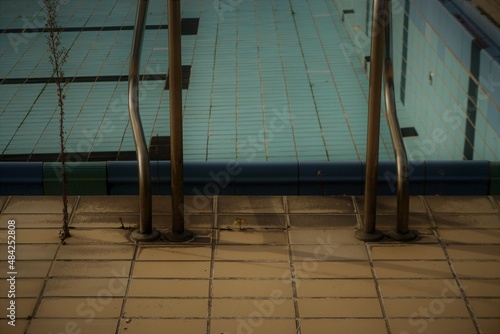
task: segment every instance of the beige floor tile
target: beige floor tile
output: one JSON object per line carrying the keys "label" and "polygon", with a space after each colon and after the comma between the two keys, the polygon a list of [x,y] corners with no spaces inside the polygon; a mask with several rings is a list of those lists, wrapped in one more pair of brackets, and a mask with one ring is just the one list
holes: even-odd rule
{"label": "beige floor tile", "polygon": [[249,260],[260,261],[258,260],[269,261],[289,261],[288,246],[257,245],[217,245],[215,253],[215,260],[236,260],[240,261]]}
{"label": "beige floor tile", "polygon": [[468,297],[500,297],[500,279],[483,279],[485,280],[477,279],[473,280],[469,279],[462,279],[460,280],[465,292]]}
{"label": "beige floor tile", "polygon": [[211,257],[211,247],[205,246],[151,246],[141,246],[138,251],[137,260],[142,261],[210,261]]}
{"label": "beige floor tile", "polygon": [[422,333],[429,334],[454,334],[461,333],[465,334],[472,333],[477,333],[473,321],[470,319],[447,319],[437,318],[432,320],[430,319],[389,319],[389,323],[392,331],[392,333],[401,333],[418,334]]}
{"label": "beige floor tile", "polygon": [[8,198],[8,196],[0,196],[0,213],[4,205]]}
{"label": "beige floor tile", "polygon": [[64,245],[59,248],[57,256],[57,260],[132,260],[134,255],[134,245]]}
{"label": "beige floor tile", "polygon": [[452,278],[453,275],[447,262],[445,261],[425,261],[374,261],[374,266],[376,274],[378,278]]}
{"label": "beige floor tile", "polygon": [[299,196],[301,197],[293,196],[287,196],[288,208],[288,213],[305,213],[328,214],[344,214],[355,213],[355,209],[350,196]]}
{"label": "beige floor tile", "polygon": [[500,229],[491,230],[487,230],[483,229],[482,230],[448,229],[440,229],[439,233],[444,243],[482,244],[500,244]]}
{"label": "beige floor tile", "polygon": [[478,321],[483,334],[498,334],[500,327],[500,318],[487,319],[479,318]]}
{"label": "beige floor tile", "polygon": [[127,323],[126,321],[121,321],[119,333],[124,334],[146,333],[151,334],[163,334],[167,333],[185,334],[206,333],[207,321],[198,319],[131,319],[131,321]]}
{"label": "beige floor tile", "polygon": [[[44,279],[22,278],[16,278],[15,290],[16,296],[23,297],[38,297],[43,287],[44,283]],[[10,291],[10,283],[5,279],[0,279],[0,291],[5,292]],[[6,294],[1,296],[6,298]]]}
{"label": "beige floor tile", "polygon": [[[214,201],[214,196],[207,196],[184,196],[184,210],[186,214],[193,213],[213,213]],[[171,209],[171,204],[167,206]]]}
{"label": "beige floor tile", "polygon": [[55,261],[50,274],[51,277],[129,277],[131,263],[127,261],[72,261]]}
{"label": "beige floor tile", "polygon": [[351,319],[301,319],[301,334],[332,334],[332,329],[334,329],[335,333],[350,334],[368,333],[373,334],[388,334],[384,319],[357,319],[354,321]]}
{"label": "beige floor tile", "polygon": [[210,277],[210,262],[206,261],[202,262],[175,262],[148,261],[146,262],[136,262],[132,274],[132,278],[208,278]]}
{"label": "beige floor tile", "polygon": [[[59,244],[61,240],[59,238],[59,229],[55,228],[48,229],[16,229],[16,247],[22,247],[21,244]],[[0,244],[7,244],[7,233],[0,233]]]}
{"label": "beige floor tile", "polygon": [[248,319],[215,319],[211,321],[211,329],[210,334],[231,333],[277,334],[291,334],[296,333],[296,325],[294,319],[288,319],[284,320],[278,319],[252,318]]}
{"label": "beige floor tile", "polygon": [[288,280],[228,280],[216,279],[213,283],[213,298],[226,297],[243,297],[248,298],[252,297],[256,298],[260,297],[269,298],[278,298],[282,297],[287,298],[292,298],[292,291],[291,282]]}
{"label": "beige floor tile", "polygon": [[[395,214],[397,211],[397,196],[377,196],[377,204],[376,208],[377,214]],[[421,213],[419,214],[427,213],[427,211],[421,200],[420,196],[410,196],[410,213]],[[360,213],[364,214],[364,197],[360,196],[356,197],[356,201],[359,208]]]}
{"label": "beige floor tile", "polygon": [[366,279],[351,279],[347,280],[343,279],[322,279],[318,280],[296,280],[297,295],[299,298],[310,297],[377,297],[377,293],[374,281]]}
{"label": "beige floor tile", "polygon": [[467,214],[474,213],[498,213],[497,209],[492,204],[488,197],[476,196],[475,197],[469,196],[426,196],[425,199],[432,213],[463,213]]}
{"label": "beige floor tile", "polygon": [[[10,213],[8,214],[16,213],[27,214],[31,213],[38,214],[61,213],[63,208],[62,200],[60,196],[12,196],[2,212],[3,213]],[[73,196],[68,196],[68,210],[70,213],[77,198]]]}
{"label": "beige floor tile", "polygon": [[[16,297],[15,299],[4,298],[0,298],[0,308],[2,311],[0,314],[0,322],[6,322],[7,316],[11,311],[5,310],[10,307],[10,301],[13,300],[15,301],[15,308],[16,324],[18,319],[27,318],[33,316],[33,311],[34,311],[37,300],[36,298],[20,298]],[[7,297],[7,293],[3,290],[1,291],[5,294],[1,297]],[[1,332],[4,333],[11,333],[9,332]]]}
{"label": "beige floor tile", "polygon": [[129,237],[131,233],[131,230],[113,229],[91,229],[87,230],[79,229],[74,229],[70,231],[71,233],[71,237],[65,240],[67,244],[83,244],[106,243],[118,243],[122,244],[127,243],[132,243]]}
{"label": "beige floor tile", "polygon": [[121,310],[123,301],[122,298],[113,298],[103,295],[102,297],[80,298],[43,298],[36,314],[36,318],[83,318],[88,321],[90,321],[96,318],[116,318],[120,317]]}
{"label": "beige floor tile", "polygon": [[449,245],[446,247],[448,255],[451,259],[482,260],[500,260],[500,245]]}
{"label": "beige floor tile", "polygon": [[458,298],[454,298],[450,299],[446,298],[433,298],[435,299],[423,298],[401,299],[384,299],[384,305],[388,318],[397,318],[401,317],[406,318],[418,318],[461,317],[469,317],[470,315],[466,306],[463,300]]}
{"label": "beige floor tile", "polygon": [[188,299],[156,298],[152,299],[138,298],[130,298],[126,301],[124,317],[127,318],[200,318],[206,318],[208,313],[208,299]]}
{"label": "beige floor tile", "polygon": [[290,244],[312,244],[316,245],[333,244],[363,244],[363,242],[355,238],[355,229],[299,229],[301,230],[296,229],[297,230],[290,230],[289,232]]}
{"label": "beige floor tile", "polygon": [[288,240],[286,231],[254,231],[234,230],[232,231],[219,231],[218,236],[218,243],[221,244],[287,244]]}
{"label": "beige floor tile", "polygon": [[[213,228],[214,224],[214,216],[210,214],[206,214],[194,213],[193,214],[185,213],[184,216],[184,224],[186,228],[191,229],[198,229],[202,228],[209,229]],[[153,227],[158,230],[170,230],[172,225],[172,215],[164,215],[154,214],[152,221]]]}
{"label": "beige floor tile", "polygon": [[[160,213],[164,214],[166,213],[171,214],[171,208],[172,210],[171,203],[171,196],[161,195],[154,195],[152,199],[152,212],[157,214]],[[137,201],[139,200],[137,196]],[[185,199],[186,201],[186,196]]]}
{"label": "beige floor tile", "polygon": [[[15,264],[16,277],[35,278],[45,278],[49,270],[52,261],[16,261]],[[6,274],[11,271],[9,269],[9,265],[7,261],[0,261],[0,278],[7,278],[11,275]]]}
{"label": "beige floor tile", "polygon": [[200,297],[204,298],[208,297],[209,289],[209,280],[189,280],[167,279],[131,279],[128,295],[130,297]]}
{"label": "beige floor tile", "polygon": [[29,320],[20,319],[16,319],[15,326],[10,326],[7,321],[0,321],[0,333],[17,334],[26,334],[26,330]]}
{"label": "beige floor tile", "polygon": [[15,220],[16,229],[36,228],[40,229],[47,228],[60,228],[62,225],[62,220],[63,216],[61,213],[41,214],[24,214],[16,213],[14,214],[8,214],[0,215],[0,228],[4,229],[7,228],[9,220]]}
{"label": "beige floor tile", "polygon": [[81,297],[85,296],[92,297],[96,297],[101,294],[104,296],[123,297],[125,293],[127,282],[127,278],[88,278],[84,279],[62,278],[53,278],[48,280],[44,292],[44,296],[49,297]]}
{"label": "beige floor tile", "polygon": [[129,214],[115,213],[108,214],[106,213],[75,213],[71,221],[70,226],[74,228],[80,229],[85,228],[122,228],[122,226],[128,228],[132,228],[139,225],[140,221],[139,213],[135,214],[127,213]]}
{"label": "beige floor tile", "polygon": [[461,297],[461,293],[457,283],[452,279],[379,279],[378,283],[383,297],[420,297],[459,298]]}
{"label": "beige floor tile", "polygon": [[[24,244],[16,246],[15,252],[16,260],[51,260],[54,258],[58,248],[58,245],[52,244]],[[0,254],[7,254],[7,244],[0,244]]]}
{"label": "beige floor tile", "polygon": [[91,334],[107,334],[115,332],[118,323],[118,319],[94,319],[93,321],[87,322],[83,319],[33,319],[30,325],[27,334],[54,333],[68,333]]}
{"label": "beige floor tile", "polygon": [[119,214],[126,213],[139,213],[139,200],[138,196],[81,196],[76,210],[77,213],[87,213],[91,212],[96,213],[115,213]]}
{"label": "beige floor tile", "polygon": [[476,317],[495,317],[500,318],[500,298],[469,298],[468,301],[472,307],[474,313]]}
{"label": "beige floor tile", "polygon": [[356,215],[352,214],[344,215],[329,215],[307,214],[290,214],[289,216],[290,226],[293,228],[311,229],[322,228],[355,228],[357,225],[357,219]]}
{"label": "beige floor tile", "polygon": [[319,244],[317,245],[295,245],[291,246],[293,259],[296,261],[317,261],[332,260],[336,261],[353,260],[368,260],[368,256],[365,245],[327,244]]}
{"label": "beige floor tile", "polygon": [[271,299],[212,299],[212,310],[211,314],[212,318],[262,318],[266,318],[270,317],[275,318],[295,318],[295,311],[293,301],[290,299]]}
{"label": "beige floor tile", "polygon": [[[427,231],[433,228],[429,215],[418,213],[411,213],[408,222],[410,229],[415,229],[419,231]],[[385,230],[395,230],[397,223],[398,219],[396,214],[386,214],[382,215],[377,213],[376,218],[376,224],[378,229]],[[364,220],[364,215],[360,215],[360,219]]]}
{"label": "beige floor tile", "polygon": [[275,278],[290,277],[290,264],[287,262],[223,262],[217,261],[214,265],[214,277],[217,278]]}
{"label": "beige floor tile", "polygon": [[500,228],[500,215],[496,214],[457,214],[453,215],[439,214],[434,214],[433,216],[436,223],[439,228],[470,229],[474,228],[475,229],[481,228],[492,229],[496,229]]}
{"label": "beige floor tile", "polygon": [[279,196],[218,196],[218,213],[226,214],[231,213],[235,214],[238,213],[285,213],[284,209],[283,198]]}
{"label": "beige floor tile", "polygon": [[457,273],[459,278],[500,278],[500,262],[461,262],[453,261],[453,265]]}
{"label": "beige floor tile", "polygon": [[374,260],[414,260],[418,259],[435,260],[445,260],[446,258],[443,250],[440,245],[423,245],[399,244],[401,245],[388,246],[370,245],[371,258]]}
{"label": "beige floor tile", "polygon": [[235,219],[239,218],[242,222],[241,228],[254,228],[258,229],[267,228],[283,229],[286,228],[286,218],[285,214],[239,214],[223,215],[219,214],[217,217],[217,228],[229,228],[235,230],[239,228],[239,225],[234,225]]}
{"label": "beige floor tile", "polygon": [[299,313],[301,318],[321,317],[350,318],[367,317],[374,318],[383,316],[382,313],[379,301],[375,298],[358,298],[354,299],[344,298],[322,298],[320,299],[317,298],[313,299],[298,299],[298,305]]}
{"label": "beige floor tile", "polygon": [[372,278],[372,273],[368,261],[335,261],[337,262],[329,261],[295,261],[294,263],[295,279],[320,278]]}

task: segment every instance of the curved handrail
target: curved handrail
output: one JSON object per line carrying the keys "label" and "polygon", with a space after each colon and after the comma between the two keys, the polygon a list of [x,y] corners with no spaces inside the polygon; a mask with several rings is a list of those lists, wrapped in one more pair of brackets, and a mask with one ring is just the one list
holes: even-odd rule
{"label": "curved handrail", "polygon": [[[366,241],[377,240],[383,238],[383,233],[376,230],[376,200],[378,176],[378,158],[381,92],[382,72],[383,67],[383,78],[386,112],[396,159],[397,177],[397,222],[396,231],[389,234],[391,238],[402,241],[414,240],[418,234],[414,231],[410,231],[408,227],[409,219],[409,164],[397,115],[393,72],[391,35],[392,31],[391,20],[391,0],[374,0],[372,26],[372,39],[368,127],[366,173],[364,229],[356,232],[356,238]],[[384,31],[379,31],[377,25],[384,26]]]}
{"label": "curved handrail", "polygon": [[138,232],[132,236],[136,239],[142,239],[146,238],[153,233],[152,224],[152,201],[149,156],[143,129],[139,111],[139,70],[143,37],[147,13],[148,0],[139,0],[134,32],[132,49],[130,57],[130,62],[128,84],[128,103],[129,115],[132,128],[137,155],[138,164],[139,188],[140,223]]}
{"label": "curved handrail", "polygon": [[[391,18],[388,14],[385,30],[385,50],[384,73],[384,91],[385,97],[386,113],[390,131],[396,159],[397,179],[397,233],[402,234],[408,233],[409,211],[409,165],[397,114],[394,84],[394,76],[392,58],[391,35]],[[391,0],[386,0],[386,6],[390,5]]]}

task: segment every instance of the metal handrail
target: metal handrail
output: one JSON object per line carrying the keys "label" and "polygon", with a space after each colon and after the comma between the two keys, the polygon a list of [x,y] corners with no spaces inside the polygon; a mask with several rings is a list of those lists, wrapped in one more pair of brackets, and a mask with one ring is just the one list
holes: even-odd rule
{"label": "metal handrail", "polygon": [[148,0],[139,0],[138,5],[135,27],[133,37],[133,43],[130,58],[130,62],[128,84],[128,105],[130,121],[132,128],[137,155],[138,164],[140,221],[139,228],[132,232],[131,239],[138,241],[151,241],[157,239],[160,235],[158,231],[154,231],[152,227],[152,198],[150,173],[149,156],[139,111],[139,70],[142,47],[142,42],[144,33],[148,4]]}
{"label": "metal handrail", "polygon": [[[382,79],[382,66],[384,70],[384,89],[386,112],[396,159],[397,179],[397,223],[396,230],[387,235],[393,239],[400,241],[408,241],[417,238],[417,232],[409,229],[409,165],[397,114],[394,85],[391,37],[392,30],[391,21],[391,0],[374,0],[372,27],[372,42],[370,76],[369,114],[368,119],[367,154],[366,172],[364,229],[356,232],[356,238],[366,241],[380,240],[385,235],[376,229],[376,203],[378,175],[378,155],[380,120],[381,85]],[[384,33],[378,30],[377,25],[384,25]],[[385,47],[385,59],[383,60],[384,47]]]}

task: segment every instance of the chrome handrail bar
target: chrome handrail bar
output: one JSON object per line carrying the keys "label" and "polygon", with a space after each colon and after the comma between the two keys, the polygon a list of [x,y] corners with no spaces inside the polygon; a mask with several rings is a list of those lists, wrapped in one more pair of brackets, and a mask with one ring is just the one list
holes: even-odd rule
{"label": "chrome handrail bar", "polygon": [[416,239],[416,232],[409,230],[409,164],[397,113],[394,84],[394,75],[392,59],[392,35],[391,0],[386,0],[385,9],[387,16],[385,28],[385,50],[384,73],[384,86],[386,113],[396,160],[397,180],[397,219],[396,230],[389,234],[391,238],[402,241]]}
{"label": "chrome handrail bar", "polygon": [[[392,31],[391,20],[391,0],[374,0],[372,22],[372,47],[371,52],[369,108],[368,123],[367,151],[364,217],[364,229],[356,231],[356,237],[361,240],[368,241],[380,240],[385,235],[376,229],[376,209],[378,174],[378,157],[380,118],[382,67],[384,71],[383,77],[386,112],[396,159],[397,179],[397,221],[396,230],[389,233],[388,236],[399,241],[407,241],[415,239],[417,235],[416,231],[409,230],[409,165],[397,114],[394,86],[394,77],[393,73],[391,35]],[[380,26],[384,26],[384,32],[380,31]],[[385,59],[383,60],[384,47],[385,47]]]}
{"label": "chrome handrail bar", "polygon": [[157,239],[160,235],[158,231],[154,231],[152,225],[152,199],[149,156],[139,111],[139,71],[143,37],[144,33],[148,4],[148,0],[139,0],[133,37],[133,42],[130,57],[130,62],[128,84],[128,105],[130,121],[132,128],[137,155],[138,165],[139,187],[139,199],[140,219],[139,228],[132,232],[131,238],[136,241],[151,241]]}

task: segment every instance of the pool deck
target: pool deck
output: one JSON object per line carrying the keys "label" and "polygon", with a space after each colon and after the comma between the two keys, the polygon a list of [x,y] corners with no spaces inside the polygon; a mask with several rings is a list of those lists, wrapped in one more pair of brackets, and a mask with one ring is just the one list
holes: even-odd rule
{"label": "pool deck", "polygon": [[[166,333],[206,334],[253,333],[263,334],[382,333],[497,334],[500,327],[500,197],[486,196],[466,197],[420,196],[411,198],[411,227],[421,232],[418,240],[404,244],[386,240],[364,243],[353,237],[363,216],[363,198],[347,196],[333,197],[254,197],[244,196],[186,197],[186,226],[197,234],[191,243],[175,244],[164,241],[133,243],[128,237],[138,221],[138,198],[134,196],[83,196],[69,198],[71,236],[61,245],[58,235],[62,215],[60,197],[0,197],[1,260],[0,332],[5,333],[56,333],[79,330],[83,333]],[[165,233],[170,227],[170,197],[155,196],[153,201],[154,227]],[[378,204],[378,228],[386,232],[394,227],[395,197],[380,197]],[[8,220],[15,220],[16,258],[13,270],[7,268],[6,253]],[[9,304],[7,277],[15,275],[16,327],[9,326],[5,311]],[[242,226],[233,223],[239,218]]]}

